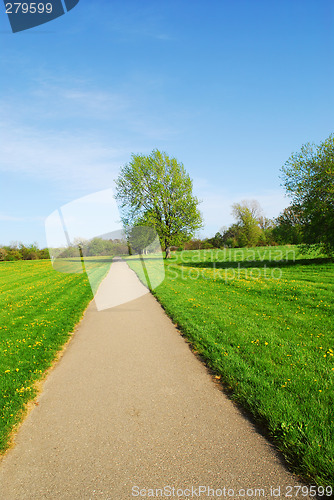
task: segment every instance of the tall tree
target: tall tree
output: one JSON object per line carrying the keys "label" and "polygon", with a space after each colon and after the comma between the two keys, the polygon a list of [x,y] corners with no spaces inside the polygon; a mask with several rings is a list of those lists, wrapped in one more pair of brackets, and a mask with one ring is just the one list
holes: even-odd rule
{"label": "tall tree", "polygon": [[308,244],[317,244],[330,254],[334,254],[334,135],[332,134],[318,146],[308,143],[302,146],[301,151],[292,155],[282,168],[284,185],[288,193],[292,198],[293,205],[300,216],[300,222],[302,227],[303,241]]}
{"label": "tall tree", "polygon": [[232,206],[232,214],[237,221],[238,230],[237,237],[238,246],[242,247],[247,246],[256,246],[261,236],[260,220],[262,217],[262,210],[259,204],[256,200],[244,200],[240,203],[234,203]]}
{"label": "tall tree", "polygon": [[165,249],[172,245],[178,245],[190,239],[203,224],[202,217],[198,209],[199,200],[192,194],[193,187],[192,182],[183,165],[174,158],[170,158],[167,154],[154,149],[150,155],[133,154],[130,162],[123,167],[116,181],[116,198],[120,205],[122,221],[126,227],[132,227],[138,225],[144,225],[155,228],[159,236],[162,245]]}
{"label": "tall tree", "polygon": [[289,207],[284,209],[282,213],[275,220],[275,225],[273,229],[273,234],[274,238],[278,243],[285,244],[298,244],[302,243],[303,235],[303,231],[301,221],[301,214],[299,208],[292,205]]}

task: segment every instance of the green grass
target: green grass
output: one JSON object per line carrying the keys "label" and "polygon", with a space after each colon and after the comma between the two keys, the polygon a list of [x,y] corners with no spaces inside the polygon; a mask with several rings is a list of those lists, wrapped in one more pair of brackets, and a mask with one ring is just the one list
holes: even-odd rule
{"label": "green grass", "polygon": [[[173,260],[165,261],[166,279],[153,292],[173,320],[198,352],[231,392],[231,397],[243,405],[268,431],[294,470],[311,482],[334,486],[334,382],[334,335],[333,331],[334,309],[334,263],[322,258],[304,257],[293,247],[273,247],[230,251],[191,251],[174,254]],[[141,277],[141,267],[139,261],[129,259],[130,264]]]}
{"label": "green grass", "polygon": [[[153,292],[170,316],[211,368],[231,392],[232,397],[250,411],[268,430],[294,470],[313,482],[326,486],[334,486],[334,417],[333,413],[334,341],[333,325],[334,313],[334,263],[322,258],[299,255],[294,259],[295,247],[281,247],[230,251],[191,251],[175,254],[171,261],[165,261],[166,279]],[[85,274],[67,274],[54,271],[49,261],[0,262],[0,452],[6,449],[11,431],[21,418],[25,403],[35,396],[34,382],[41,379],[79,320],[92,297],[90,284]],[[86,265],[94,290],[111,265],[101,259],[91,259]],[[141,277],[142,269],[140,260],[130,257],[128,261]],[[149,266],[151,274],[155,266],[154,257]],[[157,258],[156,268],[160,273],[160,262]],[[75,269],[64,261],[63,265]]]}
{"label": "green grass", "polygon": [[[35,382],[42,378],[46,370],[50,367],[58,352],[68,339],[71,331],[81,318],[83,313],[93,296],[86,274],[67,274],[53,270],[50,261],[34,261],[0,262],[0,384],[1,388],[0,399],[0,453],[6,449],[12,429],[21,419],[26,403],[36,395]],[[101,266],[98,260],[89,264],[92,282],[99,283],[106,273],[109,267]]]}

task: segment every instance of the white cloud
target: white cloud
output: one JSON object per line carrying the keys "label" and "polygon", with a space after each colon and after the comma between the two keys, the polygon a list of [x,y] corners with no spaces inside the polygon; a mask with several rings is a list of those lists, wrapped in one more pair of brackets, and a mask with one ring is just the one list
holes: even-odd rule
{"label": "white cloud", "polygon": [[71,189],[76,192],[81,189],[97,190],[112,186],[120,166],[129,161],[132,152],[144,151],[153,141],[177,134],[176,128],[169,127],[159,113],[153,116],[144,112],[142,104],[125,92],[111,92],[94,88],[91,82],[69,77],[65,79],[45,75],[35,78],[31,90],[22,95],[8,94],[5,100],[0,101],[0,135],[1,139],[0,152],[0,171],[24,173],[32,177],[44,178],[56,182],[62,183],[65,190]]}
{"label": "white cloud", "polygon": [[1,116],[4,121],[11,121],[21,124],[37,124],[38,128],[44,126],[58,130],[75,129],[93,130],[95,134],[105,135],[112,133],[116,136],[128,137],[136,135],[142,140],[149,139],[176,137],[179,131],[176,125],[183,111],[181,109],[176,115],[171,111],[162,115],[160,110],[152,104],[155,94],[160,95],[160,89],[165,83],[158,77],[149,77],[139,72],[134,74],[119,88],[105,90],[96,86],[95,82],[88,80],[83,81],[70,75],[58,77],[42,74],[30,81],[26,92],[20,94],[7,92],[6,99],[0,101]]}
{"label": "white cloud", "polygon": [[47,78],[45,79],[41,78],[36,81],[36,87],[31,93],[31,99],[37,103],[37,109],[34,110],[30,103],[25,100],[26,109],[30,116],[36,114],[40,114],[42,106],[45,112],[48,116],[59,117],[84,117],[85,121],[89,119],[96,119],[103,120],[112,118],[117,114],[120,118],[122,115],[126,116],[133,104],[130,97],[121,92],[117,92],[105,91],[92,87],[89,82],[71,81],[67,83],[53,79]]}
{"label": "white cloud", "polygon": [[109,135],[108,140],[102,135],[104,127],[100,121],[98,128],[89,125],[94,120],[116,115],[127,106],[124,98],[119,95],[95,90],[76,79],[71,80],[66,83],[61,79],[46,76],[35,79],[32,90],[20,96],[8,94],[0,103],[1,114],[0,121],[0,171],[27,175],[33,178],[44,179],[56,183],[65,191],[72,191],[75,197],[84,190],[94,191],[111,186],[119,168],[129,157],[131,151],[123,145],[119,146],[117,138]]}
{"label": "white cloud", "polygon": [[44,178],[62,184],[64,188],[75,191],[88,188],[92,190],[97,190],[112,185],[120,165],[119,161],[130,154],[127,150],[108,147],[88,135],[77,133],[72,134],[63,132],[55,134],[50,131],[44,131],[21,125],[0,123],[1,147],[1,158],[0,171],[14,172],[27,174],[33,177]]}
{"label": "white cloud", "polygon": [[6,214],[2,214],[4,213],[0,214],[0,221],[9,222],[37,222],[44,221],[44,217],[38,216],[40,217],[30,217],[32,216],[26,217],[21,217],[13,216]]}

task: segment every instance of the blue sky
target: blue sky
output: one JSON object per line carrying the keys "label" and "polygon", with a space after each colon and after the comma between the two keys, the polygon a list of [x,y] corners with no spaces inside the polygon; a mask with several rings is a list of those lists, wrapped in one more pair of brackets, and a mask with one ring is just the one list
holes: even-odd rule
{"label": "blue sky", "polygon": [[194,193],[202,200],[201,207],[205,222],[204,236],[209,236],[232,221],[230,205],[244,199],[258,199],[268,217],[275,217],[289,203],[280,184],[279,171],[286,160],[306,142],[318,143],[334,131],[333,76],[334,6],[332,0],[86,0],[80,0],[78,6],[65,15],[45,25],[13,35],[2,3],[0,7],[0,89],[0,245],[15,241],[46,243],[44,219],[57,208],[78,198],[113,186],[120,167],[129,161],[132,153],[149,153],[157,147],[182,162],[194,181]]}

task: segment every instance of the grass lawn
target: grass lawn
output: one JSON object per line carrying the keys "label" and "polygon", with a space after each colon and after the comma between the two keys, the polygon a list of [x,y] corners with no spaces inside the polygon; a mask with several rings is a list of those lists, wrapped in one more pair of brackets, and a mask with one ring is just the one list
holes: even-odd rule
{"label": "grass lawn", "polygon": [[[294,470],[311,482],[334,487],[334,313],[334,263],[323,258],[317,259],[300,255],[296,247],[272,247],[226,251],[206,250],[176,253],[171,260],[165,261],[166,279],[152,292],[197,351],[231,392],[231,397],[252,413],[268,430]],[[140,261],[129,258],[128,263],[141,276]]]}
{"label": "grass lawn", "polygon": [[[313,482],[326,486],[334,486],[334,417],[333,413],[334,343],[333,323],[334,317],[334,263],[324,259],[301,256],[293,246],[226,251],[191,251],[174,254],[173,259],[165,261],[166,279],[153,292],[164,308],[196,350],[231,392],[231,396],[251,412],[268,430],[294,470]],[[49,261],[0,262],[0,385],[0,452],[6,449],[11,430],[21,419],[25,404],[35,395],[34,383],[41,378],[79,320],[92,297],[90,284],[85,274],[67,274],[54,271]],[[94,290],[109,269],[108,263],[101,265],[101,259],[92,259],[86,264]],[[142,271],[141,260],[129,257],[128,262],[141,277]],[[150,272],[154,263],[154,258],[150,265]]]}
{"label": "grass lawn", "polygon": [[[70,333],[82,317],[83,312],[93,297],[90,285],[86,274],[70,274],[54,271],[49,260],[34,261],[0,262],[0,387],[0,453],[6,449],[11,431],[20,420],[26,404],[37,393],[33,383],[42,378],[44,373],[51,365],[57,353],[68,339]],[[96,262],[95,278],[98,283],[105,275],[108,269]],[[94,263],[90,263],[90,272],[94,275],[93,269]]]}

